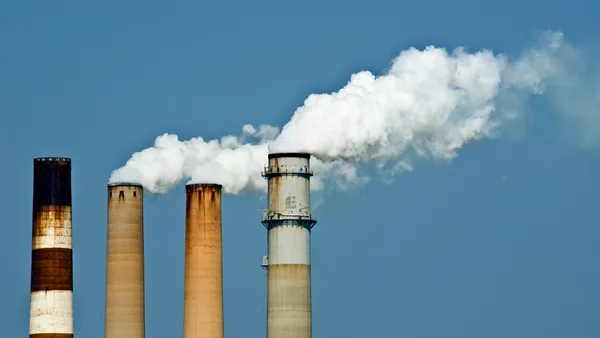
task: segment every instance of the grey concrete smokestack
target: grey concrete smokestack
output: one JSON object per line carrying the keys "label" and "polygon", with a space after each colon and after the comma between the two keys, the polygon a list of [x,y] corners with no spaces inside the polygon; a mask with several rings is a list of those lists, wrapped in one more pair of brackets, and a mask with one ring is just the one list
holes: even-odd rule
{"label": "grey concrete smokestack", "polygon": [[224,338],[223,302],[222,241],[221,200],[221,185],[213,184],[192,184],[186,186],[186,215],[184,305],[184,338]]}
{"label": "grey concrete smokestack", "polygon": [[116,183],[108,185],[107,258],[106,273],[105,338],[145,338],[144,284],[144,248],[143,219],[143,189],[141,185],[129,183]]}
{"label": "grey concrete smokestack", "polygon": [[72,261],[72,223],[71,184],[71,160],[67,158],[35,158],[34,163],[32,245],[30,323],[30,337],[47,338],[73,338],[73,294]]}
{"label": "grey concrete smokestack", "polygon": [[263,223],[268,230],[268,269],[267,338],[311,338],[312,330],[310,243],[310,231],[317,221],[312,218],[310,207],[310,178],[312,174],[309,164],[310,155],[302,153],[278,153],[269,155],[269,163],[262,175],[268,180],[268,210],[263,218]]}

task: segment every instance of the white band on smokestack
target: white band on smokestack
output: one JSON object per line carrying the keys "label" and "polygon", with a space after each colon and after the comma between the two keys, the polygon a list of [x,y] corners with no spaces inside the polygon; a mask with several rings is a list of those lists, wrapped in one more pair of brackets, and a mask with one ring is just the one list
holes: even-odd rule
{"label": "white band on smokestack", "polygon": [[57,248],[72,249],[72,225],[71,220],[60,216],[56,213],[46,213],[41,215],[47,219],[38,219],[38,233],[33,239],[32,246],[33,250],[38,249]]}
{"label": "white band on smokestack", "polygon": [[268,234],[269,238],[269,265],[284,264],[299,264],[310,265],[310,233],[306,228],[298,226],[294,226],[292,227],[275,227],[270,229]]}
{"label": "white band on smokestack", "polygon": [[73,334],[73,298],[72,291],[66,290],[51,290],[47,291],[39,291],[31,293],[30,321],[30,335],[41,334]]}

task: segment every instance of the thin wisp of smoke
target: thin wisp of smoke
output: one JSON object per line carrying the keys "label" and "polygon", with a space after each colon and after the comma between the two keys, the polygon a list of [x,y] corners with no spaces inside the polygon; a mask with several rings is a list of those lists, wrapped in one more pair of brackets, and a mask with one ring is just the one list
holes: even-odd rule
{"label": "thin wisp of smoke", "polygon": [[494,136],[498,128],[517,113],[501,104],[505,93],[518,92],[523,97],[543,94],[546,85],[564,72],[564,51],[570,47],[564,40],[562,33],[550,32],[544,35],[536,48],[524,51],[514,62],[504,55],[485,50],[469,53],[461,47],[450,52],[432,45],[422,50],[411,48],[402,52],[395,58],[386,74],[377,76],[366,70],[353,74],[346,86],[330,94],[313,94],[295,111],[290,120],[280,131],[277,127],[262,125],[256,128],[251,125],[243,126],[241,135],[206,141],[200,137],[181,142],[176,135],[164,134],[156,139],[154,146],[133,154],[126,164],[112,173],[110,182],[139,182],[151,193],[165,193],[187,180],[194,183],[221,183],[225,193],[237,194],[245,190],[266,191],[266,183],[260,175],[269,152],[306,152],[313,155],[312,166],[317,174],[310,185],[313,190],[320,190],[326,181],[332,179],[341,184],[365,183],[369,178],[357,175],[357,165],[372,161],[382,170],[393,172],[412,169],[407,155],[438,159],[453,159],[461,147],[470,142]]}

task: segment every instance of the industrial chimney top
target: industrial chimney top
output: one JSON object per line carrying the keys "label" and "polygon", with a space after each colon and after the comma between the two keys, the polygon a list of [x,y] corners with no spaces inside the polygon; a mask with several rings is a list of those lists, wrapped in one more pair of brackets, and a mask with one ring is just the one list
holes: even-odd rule
{"label": "industrial chimney top", "polygon": [[199,187],[214,188],[221,189],[222,187],[222,185],[213,183],[188,183],[190,184],[186,184],[186,188],[191,187]]}
{"label": "industrial chimney top", "polygon": [[108,187],[118,187],[116,186],[122,187],[127,186],[134,187],[138,187],[142,188],[142,185],[138,183],[128,182],[113,182],[115,183],[110,183],[109,182]]}
{"label": "industrial chimney top", "polygon": [[301,158],[310,159],[311,155],[308,153],[299,152],[297,153],[290,152],[286,152],[284,153],[272,153],[268,154],[268,159],[278,158],[287,157]]}
{"label": "industrial chimney top", "polygon": [[34,162],[71,162],[71,160],[70,158],[62,157],[37,157],[39,158],[34,158]]}

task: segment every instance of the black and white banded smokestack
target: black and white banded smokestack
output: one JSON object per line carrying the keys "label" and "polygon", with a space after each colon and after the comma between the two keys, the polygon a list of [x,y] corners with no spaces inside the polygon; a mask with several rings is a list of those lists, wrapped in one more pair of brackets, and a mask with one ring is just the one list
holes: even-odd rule
{"label": "black and white banded smokestack", "polygon": [[30,325],[30,338],[73,338],[73,312],[72,239],[71,160],[67,158],[35,158],[34,162],[33,207],[31,282]]}

